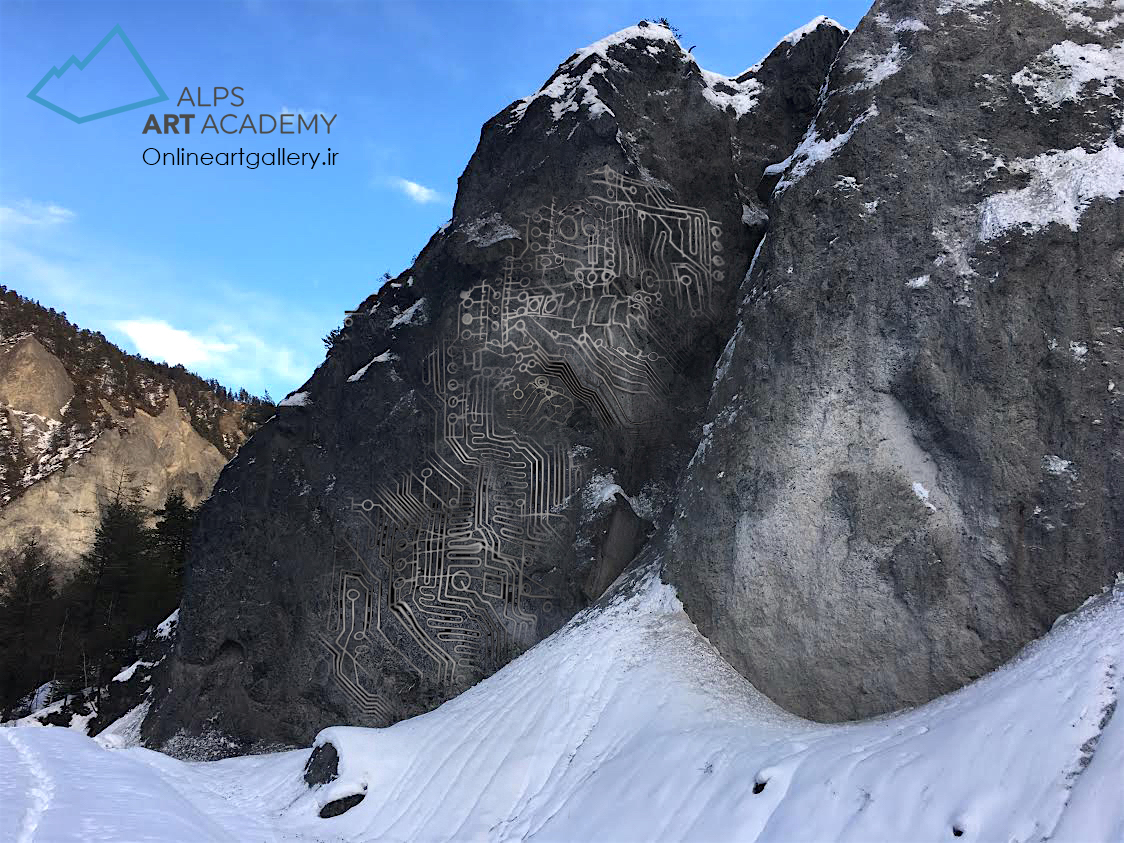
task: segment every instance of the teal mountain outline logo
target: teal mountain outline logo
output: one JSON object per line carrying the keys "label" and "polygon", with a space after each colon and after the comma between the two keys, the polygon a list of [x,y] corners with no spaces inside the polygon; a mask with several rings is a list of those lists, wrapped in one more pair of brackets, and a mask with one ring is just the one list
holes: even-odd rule
{"label": "teal mountain outline logo", "polygon": [[[113,27],[83,61],[72,55],[60,68],[52,67],[27,96],[32,100],[76,123],[84,123],[165,101],[169,98],[119,24]],[[119,37],[149,81],[158,95],[157,96],[84,116],[78,116],[40,96],[39,93],[52,78],[60,78],[73,66],[82,72],[115,36]]]}

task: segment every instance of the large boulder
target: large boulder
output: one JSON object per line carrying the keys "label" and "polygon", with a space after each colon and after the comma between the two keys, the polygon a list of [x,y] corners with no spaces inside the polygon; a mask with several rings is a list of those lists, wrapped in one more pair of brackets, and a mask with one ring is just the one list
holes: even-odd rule
{"label": "large boulder", "polygon": [[736,668],[781,705],[823,721],[859,718],[926,701],[991,670],[1112,579],[1124,564],[1124,202],[1124,52],[1124,15],[1116,3],[1067,3],[1044,0],[879,0],[847,42],[830,74],[818,116],[794,155],[769,173],[769,231],[742,292],[738,327],[718,369],[707,434],[685,476],[667,548],[668,572],[698,627]]}
{"label": "large boulder", "polygon": [[756,190],[767,164],[790,155],[814,115],[817,93],[846,33],[830,22],[819,21],[782,44],[762,63],[734,80],[703,71],[664,26],[643,22],[580,51],[564,62],[538,93],[513,104],[485,125],[480,144],[461,179],[452,222],[430,240],[412,268],[359,306],[323,364],[228,465],[203,510],[191,554],[176,649],[145,727],[150,744],[181,749],[194,737],[212,747],[219,732],[240,747],[279,740],[305,743],[329,723],[381,726],[432,708],[486,676],[553,631],[603,591],[644,546],[694,448],[715,362],[734,326],[736,294],[768,219]]}

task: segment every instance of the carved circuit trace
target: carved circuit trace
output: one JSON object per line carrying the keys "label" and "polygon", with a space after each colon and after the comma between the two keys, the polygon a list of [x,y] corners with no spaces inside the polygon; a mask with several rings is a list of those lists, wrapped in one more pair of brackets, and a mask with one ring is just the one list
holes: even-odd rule
{"label": "carved circuit trace", "polygon": [[653,422],[653,402],[664,395],[679,365],[689,320],[710,317],[714,289],[724,276],[720,226],[702,209],[675,205],[660,188],[604,168],[593,174],[594,195],[559,209],[553,202],[527,215],[498,278],[482,280],[462,293],[439,346],[426,360],[426,401],[432,413],[434,434],[423,466],[380,487],[371,498],[351,502],[354,524],[343,539],[343,554],[353,561],[335,574],[332,625],[322,637],[333,659],[334,675],[349,698],[369,719],[388,724],[398,719],[397,686],[387,683],[387,666],[434,685],[466,687],[495,670],[538,639],[537,626],[545,617],[551,630],[564,621],[555,566],[543,563],[543,548],[572,546],[572,517],[566,513],[568,500],[582,483],[571,457],[574,433],[567,422],[580,412],[603,429],[624,436]]}

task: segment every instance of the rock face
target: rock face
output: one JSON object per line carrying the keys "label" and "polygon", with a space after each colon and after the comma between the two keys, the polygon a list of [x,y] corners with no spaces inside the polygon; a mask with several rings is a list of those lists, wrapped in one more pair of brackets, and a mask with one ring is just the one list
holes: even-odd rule
{"label": "rock face", "polygon": [[12,343],[0,353],[0,403],[6,405],[10,415],[16,412],[28,413],[56,421],[61,421],[63,410],[74,394],[73,385],[62,363],[33,336],[27,335]]}
{"label": "rock face", "polygon": [[1124,568],[1124,290],[1124,107],[1124,12],[1109,2],[888,2],[878,2],[849,39],[833,68],[817,119],[793,156],[775,172],[768,234],[742,291],[738,328],[720,364],[711,401],[709,430],[686,475],[667,550],[668,570],[697,626],[754,685],[794,712],[826,721],[857,718],[925,701],[997,666]]}
{"label": "rock face", "polygon": [[462,177],[451,224],[433,237],[412,268],[366,301],[316,373],[228,464],[203,511],[188,571],[176,652],[145,728],[150,745],[179,748],[190,738],[219,731],[244,745],[275,740],[306,742],[328,723],[383,725],[430,709],[486,676],[550,633],[603,591],[646,544],[695,445],[715,362],[734,326],[736,292],[768,220],[756,190],[766,166],[791,154],[815,113],[816,96],[846,32],[819,20],[740,77],[729,79],[701,70],[665,27],[647,23],[616,34],[568,58],[538,93],[510,106],[485,125],[479,146]]}
{"label": "rock face", "polygon": [[173,392],[169,391],[163,411],[153,416],[138,408],[132,418],[114,416],[114,425],[103,430],[87,451],[64,470],[49,474],[0,510],[0,547],[14,547],[33,535],[59,558],[61,576],[67,577],[92,542],[102,496],[120,474],[130,477],[146,490],[140,502],[153,511],[163,505],[170,491],[179,490],[192,507],[207,497],[227,458],[195,431]]}
{"label": "rock face", "polygon": [[154,510],[163,504],[169,491],[179,490],[192,506],[207,496],[224,463],[257,425],[247,417],[246,405],[216,391],[221,388],[183,370],[127,355],[98,334],[80,330],[61,315],[0,287],[0,551],[22,545],[25,540],[36,537],[59,563],[59,577],[67,578],[92,539],[102,495],[123,477],[145,492],[141,502]]}
{"label": "rock face", "polygon": [[1111,579],[1124,547],[1124,445],[1119,391],[1124,335],[1124,169],[1120,3],[1052,0],[889,0],[877,3],[852,36],[821,20],[788,38],[761,64],[732,80],[702,71],[662,26],[633,27],[574,54],[540,90],[490,120],[461,181],[451,224],[433,237],[413,268],[367,301],[320,368],[224,471],[203,516],[189,569],[180,636],[145,729],[151,746],[307,741],[325,724],[383,725],[428,709],[464,689],[555,629],[639,560],[662,565],[695,623],[740,672],[787,709],[825,721],[867,716],[927,700],[990,670]]}

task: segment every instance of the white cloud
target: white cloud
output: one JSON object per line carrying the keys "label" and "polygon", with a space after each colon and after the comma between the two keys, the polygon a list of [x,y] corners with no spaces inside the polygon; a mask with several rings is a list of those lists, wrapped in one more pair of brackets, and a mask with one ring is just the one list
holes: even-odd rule
{"label": "white cloud", "polygon": [[395,186],[404,192],[409,198],[418,203],[423,204],[433,202],[440,201],[444,198],[439,192],[412,181],[403,178],[399,178],[394,181]]}
{"label": "white cloud", "polygon": [[316,115],[322,115],[326,118],[330,116],[327,112],[320,110],[292,109],[287,106],[282,106],[280,113],[283,114],[299,115],[307,118]]}
{"label": "white cloud", "polygon": [[[212,274],[206,265],[190,267],[113,246],[83,233],[81,217],[66,225],[0,225],[0,281],[20,293],[67,312],[69,319],[83,328],[104,331],[112,341],[130,351],[174,365],[179,363],[206,378],[214,377],[229,387],[244,387],[259,394],[265,389],[282,396],[303,383],[324,357],[320,336],[340,320],[337,308],[317,306],[294,308],[289,300],[240,284],[233,284]],[[16,207],[21,215],[30,216],[26,208]]]}
{"label": "white cloud", "polygon": [[[88,285],[83,285],[81,277],[77,277],[67,266],[25,249],[11,240],[4,239],[0,241],[0,267],[14,283],[9,282],[9,286],[26,289],[29,287],[37,291],[42,288],[50,295],[69,302],[81,300],[89,295]],[[0,213],[0,221],[4,217]]]}
{"label": "white cloud", "polygon": [[30,200],[22,200],[11,205],[5,206],[0,206],[0,225],[52,225],[68,221],[75,217],[74,212],[68,209],[52,203],[47,203]]}
{"label": "white cloud", "polygon": [[138,319],[114,322],[114,327],[126,334],[131,340],[141,355],[172,364],[182,364],[186,366],[201,363],[216,363],[216,355],[236,350],[237,344],[196,336],[187,331],[175,328],[162,320],[154,319]]}

